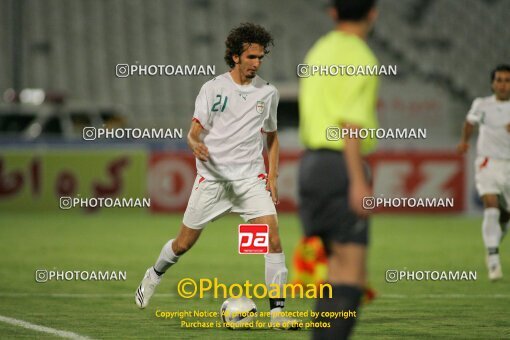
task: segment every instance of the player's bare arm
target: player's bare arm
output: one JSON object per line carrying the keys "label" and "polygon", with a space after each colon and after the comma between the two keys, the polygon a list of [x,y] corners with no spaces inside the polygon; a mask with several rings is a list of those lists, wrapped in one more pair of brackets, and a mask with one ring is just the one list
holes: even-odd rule
{"label": "player's bare arm", "polygon": [[465,121],[463,127],[462,131],[461,140],[459,144],[457,146],[457,151],[461,154],[466,152],[469,148],[469,141],[472,134],[474,130],[474,125],[470,123],[467,121]]}
{"label": "player's bare arm", "polygon": [[200,135],[204,129],[203,128],[200,123],[193,119],[187,138],[187,142],[195,157],[202,161],[207,162],[209,155],[208,149],[205,145],[200,139]]}
{"label": "player's bare arm", "polygon": [[[366,178],[363,166],[360,148],[360,141],[356,138],[347,138],[345,142],[345,147],[344,152],[347,165],[348,175],[350,180],[349,197],[349,203],[352,210],[357,214],[361,216],[368,216],[368,211],[363,208],[363,198],[365,197],[372,196],[372,190]],[[352,125],[344,126],[355,130],[359,128],[359,127]]]}
{"label": "player's bare arm", "polygon": [[268,159],[269,167],[267,184],[266,185],[266,190],[270,191],[273,202],[275,205],[279,203],[278,196],[277,182],[278,174],[279,148],[279,143],[277,133],[276,131],[272,132],[268,132],[267,135]]}

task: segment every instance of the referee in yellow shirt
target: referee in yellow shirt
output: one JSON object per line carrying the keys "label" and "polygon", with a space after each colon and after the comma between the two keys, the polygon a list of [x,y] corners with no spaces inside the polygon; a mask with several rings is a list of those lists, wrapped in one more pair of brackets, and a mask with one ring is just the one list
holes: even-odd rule
{"label": "referee in yellow shirt", "polygon": [[[377,17],[374,0],[334,0],[331,13],[337,23],[335,29],[319,39],[307,54],[303,68],[297,70],[301,78],[299,97],[300,125],[300,136],[306,150],[301,161],[299,172],[299,192],[300,204],[299,211],[306,236],[316,235],[321,237],[328,255],[328,280],[333,288],[333,298],[318,299],[316,311],[357,311],[366,281],[366,250],[368,243],[368,216],[362,205],[363,197],[372,196],[367,167],[363,161],[363,156],[375,149],[376,139],[358,139],[348,132],[364,128],[377,128],[376,108],[378,85],[377,76],[357,73],[353,75],[353,70],[377,67],[378,61],[365,41]],[[314,328],[313,339],[348,339],[355,322],[355,317],[318,320],[329,322],[332,328]]]}

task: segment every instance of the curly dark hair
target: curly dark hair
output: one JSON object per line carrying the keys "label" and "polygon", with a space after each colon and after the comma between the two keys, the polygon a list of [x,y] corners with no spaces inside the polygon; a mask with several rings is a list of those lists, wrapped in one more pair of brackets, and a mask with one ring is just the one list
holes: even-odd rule
{"label": "curly dark hair", "polygon": [[270,52],[268,48],[270,46],[274,46],[273,39],[270,33],[265,29],[262,26],[251,23],[244,23],[239,26],[231,30],[225,42],[226,48],[225,56],[224,58],[228,66],[232,68],[235,67],[235,63],[233,59],[233,55],[241,55],[244,50],[242,45],[246,43],[250,44],[254,43],[259,44],[264,47],[264,54],[268,54]]}

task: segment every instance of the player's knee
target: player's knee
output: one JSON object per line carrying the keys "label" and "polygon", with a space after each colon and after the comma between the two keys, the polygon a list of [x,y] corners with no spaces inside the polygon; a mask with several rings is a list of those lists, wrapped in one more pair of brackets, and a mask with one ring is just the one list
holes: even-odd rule
{"label": "player's knee", "polygon": [[499,206],[498,197],[495,195],[485,195],[482,197],[483,205],[484,203],[484,208],[496,208]]}

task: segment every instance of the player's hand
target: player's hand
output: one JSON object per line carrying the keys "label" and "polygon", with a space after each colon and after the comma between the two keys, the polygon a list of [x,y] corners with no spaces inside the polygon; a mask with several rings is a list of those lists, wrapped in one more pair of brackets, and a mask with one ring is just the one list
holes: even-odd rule
{"label": "player's hand", "polygon": [[273,177],[268,177],[266,181],[266,190],[268,190],[270,192],[272,200],[275,205],[279,204],[278,195],[277,182],[277,178]]}
{"label": "player's hand", "polygon": [[365,197],[369,197],[373,196],[371,188],[368,184],[363,181],[359,181],[361,182],[351,184],[349,190],[349,203],[350,207],[358,216],[365,217],[369,216],[370,210],[363,209],[363,201]]}
{"label": "player's hand", "polygon": [[208,158],[209,158],[209,154],[208,149],[203,142],[195,142],[190,145],[192,149],[194,156],[200,160],[206,163]]}
{"label": "player's hand", "polygon": [[508,133],[509,132],[510,134],[510,123],[506,125],[506,129]]}
{"label": "player's hand", "polygon": [[457,152],[460,154],[464,154],[469,148],[469,144],[464,142],[462,142],[457,145]]}

